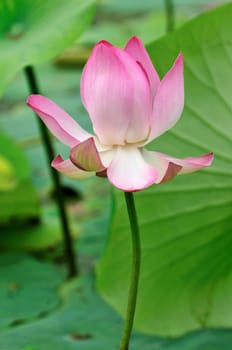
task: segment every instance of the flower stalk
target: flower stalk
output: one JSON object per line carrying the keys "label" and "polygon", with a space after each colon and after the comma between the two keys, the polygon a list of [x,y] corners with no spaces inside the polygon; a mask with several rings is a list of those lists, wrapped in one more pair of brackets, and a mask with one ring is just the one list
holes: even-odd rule
{"label": "flower stalk", "polygon": [[[75,277],[78,273],[78,266],[77,261],[73,247],[72,241],[68,219],[64,201],[62,194],[62,189],[60,177],[59,173],[55,169],[50,166],[51,163],[54,158],[55,154],[49,133],[49,131],[41,120],[37,118],[38,119],[40,131],[49,164],[49,168],[55,191],[56,204],[59,212],[60,223],[61,225],[63,237],[66,261],[68,272],[68,278]],[[35,72],[32,66],[26,66],[24,70],[27,82],[31,93],[34,94],[38,94],[39,90],[38,83],[36,77]]]}
{"label": "flower stalk", "polygon": [[141,247],[140,240],[139,229],[136,211],[133,194],[132,192],[124,192],[127,208],[130,223],[132,243],[132,263],[131,278],[129,287],[128,302],[127,306],[125,322],[122,334],[119,350],[129,350],[129,344],[132,331],[134,316],[135,314],[137,295],[139,280],[140,267],[141,255]]}

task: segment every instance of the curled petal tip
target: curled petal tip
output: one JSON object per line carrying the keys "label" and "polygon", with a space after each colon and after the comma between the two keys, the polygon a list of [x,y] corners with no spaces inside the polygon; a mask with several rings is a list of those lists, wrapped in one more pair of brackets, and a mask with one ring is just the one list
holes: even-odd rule
{"label": "curled petal tip", "polygon": [[208,165],[211,165],[214,159],[214,154],[215,153],[211,152],[210,153],[206,155],[208,159],[209,163]]}
{"label": "curled petal tip", "polygon": [[215,153],[211,152],[207,154],[206,154],[199,158],[195,158],[197,159],[195,161],[193,157],[193,163],[195,163],[195,164],[203,167],[207,167],[211,165],[214,159],[214,154]]}
{"label": "curled petal tip", "polygon": [[200,157],[192,158],[192,157],[181,160],[180,163],[178,162],[182,167],[180,174],[189,173],[194,172],[207,167],[211,166],[212,163],[214,159],[214,154],[211,152]]}
{"label": "curled petal tip", "polygon": [[180,52],[177,57],[177,60],[175,61],[183,63],[184,60],[184,56],[182,52]]}
{"label": "curled petal tip", "polygon": [[184,57],[182,52],[180,52],[177,57],[173,65],[173,68],[178,66],[178,69],[183,72],[184,68]]}
{"label": "curled petal tip", "polygon": [[56,165],[63,161],[63,158],[59,155],[57,155],[51,163],[51,166],[55,168],[56,168]]}
{"label": "curled petal tip", "polygon": [[179,174],[185,174],[194,172],[207,167],[211,165],[213,161],[214,157],[214,155],[212,152],[199,157],[190,157],[183,159],[175,158],[168,155],[162,154],[158,154],[163,158],[177,165],[181,166],[181,168],[179,172]]}
{"label": "curled petal tip", "polygon": [[140,49],[144,48],[144,45],[142,41],[139,37],[135,35],[136,36],[132,36],[128,41],[125,47],[125,49],[126,51],[128,46],[132,46],[133,47],[134,45],[138,47]]}
{"label": "curled petal tip", "polygon": [[133,42],[137,42],[142,43],[141,39],[140,38],[136,36],[132,36],[128,41],[127,44]]}
{"label": "curled petal tip", "polygon": [[27,98],[26,102],[28,106],[33,108],[34,104],[36,104],[37,105],[43,97],[42,95],[38,94],[32,94]]}
{"label": "curled petal tip", "polygon": [[113,45],[109,42],[106,40],[101,40],[94,46],[97,47],[102,45],[105,46],[112,47]]}
{"label": "curled petal tip", "polygon": [[189,166],[190,164],[194,167],[196,167],[196,170],[199,169],[207,167],[211,165],[214,159],[214,155],[213,152],[208,153],[200,157],[195,157],[197,158],[192,157],[186,158],[186,165],[188,162]]}

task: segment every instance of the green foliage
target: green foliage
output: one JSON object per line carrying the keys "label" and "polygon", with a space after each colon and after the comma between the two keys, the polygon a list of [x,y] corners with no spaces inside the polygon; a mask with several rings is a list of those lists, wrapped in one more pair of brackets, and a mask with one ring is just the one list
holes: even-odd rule
{"label": "green foliage", "polygon": [[4,224],[6,223],[10,223],[16,226],[21,223],[33,220],[39,217],[40,212],[39,205],[38,196],[30,180],[28,180],[23,182],[19,182],[17,186],[13,186],[6,191],[0,192],[0,223]]}
{"label": "green foliage", "polygon": [[29,0],[2,0],[0,4],[0,36],[1,44],[0,67],[0,74],[1,78],[0,85],[0,94],[2,94],[9,83],[20,69],[28,65],[33,65],[44,62],[53,58],[68,46],[81,34],[91,21],[94,8],[94,0],[52,0],[48,1],[38,0],[33,1]]}
{"label": "green foliage", "polygon": [[37,218],[39,215],[39,206],[37,194],[31,182],[30,175],[30,170],[27,158],[18,145],[6,135],[2,133],[0,133],[0,186],[0,222],[5,223],[12,220],[18,222]]}
{"label": "green foliage", "polygon": [[[0,133],[0,153],[3,158],[8,161],[8,166],[12,170],[10,170],[13,175],[14,173],[18,180],[18,181],[22,181],[27,180],[30,174],[30,168],[28,162],[28,161],[25,155],[18,145],[9,137],[5,134],[1,132]],[[1,166],[0,171],[4,169]]]}
{"label": "green foliage", "polygon": [[[74,280],[68,283],[64,284],[59,293],[55,288],[61,277],[54,268],[50,267],[45,264],[39,263],[32,259],[23,257],[20,258],[7,255],[1,258],[0,264],[4,273],[0,290],[1,294],[1,317],[3,322],[14,323],[18,322],[20,316],[24,319],[31,318],[34,314],[34,321],[14,328],[7,328],[0,330],[0,343],[2,349],[13,350],[33,349],[44,350],[58,349],[56,350],[86,349],[90,350],[117,349],[118,339],[118,335],[121,331],[122,323],[120,319],[113,310],[102,301],[94,290],[92,278],[85,278]],[[152,338],[149,340],[144,337],[137,337],[134,340],[133,345],[136,350],[143,348],[150,349],[150,346],[159,343],[158,339]],[[55,312],[51,313],[55,306],[60,298],[60,306]],[[13,290],[13,286],[18,286],[19,289]],[[8,291],[11,287],[12,294]],[[24,308],[24,313],[20,313]]]}
{"label": "green foliage", "polygon": [[[63,240],[62,232],[61,232],[57,210],[54,219],[47,205],[42,213],[37,219],[31,220],[27,216],[27,221],[21,222],[21,224],[13,222],[5,226],[1,233],[0,239],[0,243],[1,249],[8,251],[36,251],[34,252],[50,249],[48,248],[53,248],[60,244]],[[72,229],[73,236],[77,236],[79,234],[79,230],[76,226],[74,231]],[[21,199],[20,204],[24,211],[27,209],[27,215],[29,209],[23,204]],[[18,213],[19,217],[19,222],[22,221],[23,212]],[[8,205],[11,198],[9,195],[6,198]],[[16,197],[16,200],[22,198],[23,198],[23,192],[20,197]],[[27,187],[26,191],[28,197],[29,193]],[[6,212],[9,213],[9,210]]]}
{"label": "green foliage", "polygon": [[[94,24],[94,26],[90,27],[87,32],[83,35],[81,39],[81,43],[85,44],[86,43],[93,45],[102,38],[111,42],[116,46],[124,47],[129,38],[135,35],[139,36],[143,42],[143,43],[147,43],[155,39],[164,35],[166,28],[166,17],[164,11],[154,11],[154,7],[152,11],[139,16],[139,21],[137,16],[132,16],[128,18],[122,18],[118,19],[117,17],[112,17],[115,11],[109,12],[109,20],[105,19]],[[176,19],[176,24],[178,25],[186,19],[186,15],[181,14],[177,14]]]}
{"label": "green foliage", "polygon": [[[0,344],[2,350],[49,350],[53,349],[60,350],[101,350],[106,349],[117,350],[122,327],[122,321],[113,309],[102,300],[96,293],[92,276],[87,276],[67,282],[61,283],[62,275],[57,268],[35,260],[26,255],[18,255],[6,254],[0,257],[0,271],[1,275],[0,292],[1,318],[0,323]],[[231,350],[232,332],[228,330],[210,330],[190,334],[182,338],[173,340],[160,338],[152,336],[146,336],[136,333],[132,336],[131,349],[136,350],[183,350]]]}
{"label": "green foliage", "polygon": [[[155,0],[157,1],[149,0],[144,1],[138,0],[111,0],[102,2],[102,10],[108,13],[117,13],[117,14],[121,13],[122,15],[134,13],[140,13],[144,11],[159,10],[161,9],[164,10],[166,1],[162,0]],[[200,6],[212,6],[218,4],[224,0],[176,0],[172,2],[174,3],[176,9],[179,9],[179,6],[192,7]]]}
{"label": "green foliage", "polygon": [[[185,63],[186,101],[184,115],[175,128],[154,142],[150,147],[155,150],[167,153],[177,157],[196,156],[211,151],[215,152],[215,161],[212,167],[199,173],[177,177],[174,181],[160,186],[154,186],[135,195],[141,229],[142,247],[143,251],[141,276],[135,324],[136,329],[153,334],[176,335],[205,326],[220,327],[232,327],[232,314],[229,306],[232,302],[231,250],[232,246],[231,232],[232,184],[232,107],[231,102],[232,80],[232,29],[231,25],[232,3],[200,16],[187,24],[174,33],[150,44],[148,50],[162,76],[171,65],[180,50],[184,53]],[[131,250],[128,220],[122,194],[115,190],[115,214],[110,238],[104,255],[97,269],[98,279],[98,288],[106,300],[111,304],[123,315],[125,311],[128,281],[131,264]]]}
{"label": "green foliage", "polygon": [[21,254],[4,254],[0,256],[0,273],[1,277],[0,290],[0,306],[1,312],[0,325],[0,329],[10,325],[24,323],[28,320],[40,317],[57,307],[59,303],[59,297],[55,292],[63,277],[61,273],[50,265],[38,262],[35,260]]}
{"label": "green foliage", "polygon": [[13,168],[10,162],[4,157],[0,155],[0,191],[3,191],[8,190],[14,187],[16,183],[16,179],[15,175],[13,171]]}
{"label": "green foliage", "polygon": [[[62,241],[62,235],[59,224],[56,210],[47,206],[45,210],[41,212],[38,195],[31,179],[32,175],[28,160],[21,147],[5,134],[0,133],[0,151],[1,149],[0,161],[0,248],[6,250],[17,250],[36,251],[54,246]],[[75,234],[79,234],[79,230],[75,228]],[[21,131],[21,125],[16,130]]]}

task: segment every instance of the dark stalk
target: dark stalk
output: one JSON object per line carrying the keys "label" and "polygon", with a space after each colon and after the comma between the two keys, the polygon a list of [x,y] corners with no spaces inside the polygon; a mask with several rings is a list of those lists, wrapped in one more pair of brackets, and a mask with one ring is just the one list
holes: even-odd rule
{"label": "dark stalk", "polygon": [[[43,145],[46,152],[47,158],[49,165],[50,173],[52,180],[55,193],[55,197],[58,210],[63,237],[65,254],[68,273],[68,278],[75,277],[78,273],[78,267],[77,260],[75,256],[71,235],[66,209],[62,193],[62,187],[59,173],[50,165],[52,161],[55,157],[55,154],[50,135],[48,130],[41,120],[37,117],[38,122],[42,140],[43,140]],[[24,71],[29,88],[31,94],[40,94],[35,72],[32,66],[28,66],[24,68]]]}
{"label": "dark stalk", "polygon": [[174,7],[173,0],[165,0],[165,4],[166,18],[166,32],[172,32],[174,30],[175,24],[175,18]]}

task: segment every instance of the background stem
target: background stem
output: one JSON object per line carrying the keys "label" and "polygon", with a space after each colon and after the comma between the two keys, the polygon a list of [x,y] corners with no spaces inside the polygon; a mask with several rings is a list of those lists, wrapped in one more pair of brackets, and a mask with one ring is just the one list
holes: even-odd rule
{"label": "background stem", "polygon": [[141,247],[139,234],[139,230],[136,211],[134,201],[133,192],[124,192],[130,224],[131,231],[132,245],[132,265],[130,285],[129,287],[128,302],[125,321],[121,340],[120,345],[120,350],[129,350],[129,343],[132,331],[134,317],[136,305],[137,294],[138,288],[140,267],[141,253]]}
{"label": "background stem", "polygon": [[[59,214],[60,222],[63,235],[65,253],[68,272],[68,277],[70,278],[76,276],[78,273],[78,268],[77,259],[74,251],[67,214],[62,194],[62,188],[59,173],[50,165],[52,161],[55,157],[55,154],[50,136],[48,130],[39,117],[35,118],[38,120],[41,136],[43,141],[43,145],[45,149],[49,166],[51,176],[55,192],[55,197],[58,210]],[[29,88],[31,94],[38,94],[40,93],[36,77],[35,72],[32,66],[26,66],[24,70],[26,78]]]}
{"label": "background stem", "polygon": [[175,26],[175,22],[174,7],[173,0],[165,0],[165,4],[166,18],[166,32],[171,32],[173,31]]}

